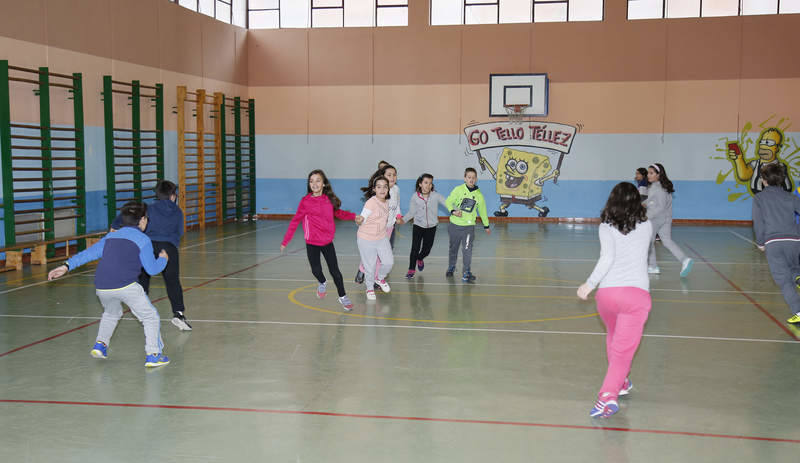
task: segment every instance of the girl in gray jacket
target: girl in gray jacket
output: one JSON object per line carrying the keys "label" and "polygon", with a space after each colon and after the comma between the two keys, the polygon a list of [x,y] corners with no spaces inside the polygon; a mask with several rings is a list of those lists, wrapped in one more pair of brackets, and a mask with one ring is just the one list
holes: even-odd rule
{"label": "girl in gray jacket", "polygon": [[654,243],[655,238],[658,234],[663,244],[681,264],[680,277],[686,277],[692,269],[693,259],[687,257],[671,238],[672,210],[672,194],[675,190],[672,183],[669,179],[662,164],[656,163],[648,167],[648,180],[650,184],[647,194],[647,200],[643,203],[647,209],[647,217],[652,225],[652,234],[648,259],[648,274],[659,274],[660,270],[657,264]]}
{"label": "girl in gray jacket", "polygon": [[440,203],[447,210],[446,201],[444,197],[434,190],[432,174],[424,173],[416,180],[416,190],[411,198],[407,214],[402,221],[407,222],[413,218],[414,222],[413,229],[409,268],[406,278],[413,279],[417,270],[422,271],[424,267],[424,258],[428,256],[433,245],[438,221],[438,207]]}

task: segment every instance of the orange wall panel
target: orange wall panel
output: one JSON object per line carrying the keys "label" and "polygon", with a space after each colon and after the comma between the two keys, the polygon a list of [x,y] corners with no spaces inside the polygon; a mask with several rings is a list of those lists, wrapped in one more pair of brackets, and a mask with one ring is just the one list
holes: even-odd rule
{"label": "orange wall panel", "polygon": [[667,80],[718,79],[738,79],[741,74],[741,22],[730,18],[711,18],[695,19],[670,20],[667,27],[667,47],[666,51],[667,73]]}
{"label": "orange wall panel", "polygon": [[375,86],[375,134],[440,134],[457,133],[460,129],[459,87],[455,85],[428,85],[424,86],[414,85],[399,86],[389,85]]}
{"label": "orange wall panel", "polygon": [[308,106],[309,133],[316,134],[372,134],[373,106],[372,87],[365,85],[361,86],[330,86],[310,87]]}
{"label": "orange wall panel", "polygon": [[297,86],[308,85],[308,34],[307,30],[291,29],[282,30],[252,30],[248,32],[247,50],[248,70],[248,85],[253,86],[274,86],[278,85]]}
{"label": "orange wall panel", "polygon": [[664,132],[669,133],[731,132],[736,132],[739,110],[739,102],[740,80],[691,80],[689,81],[669,81],[665,83],[666,91],[664,119]]}
{"label": "orange wall panel", "polygon": [[343,28],[328,30],[313,29],[309,31],[308,41],[309,51],[309,79],[310,85],[368,85],[372,83],[373,54],[372,39],[372,30],[368,28]]}
{"label": "orange wall panel", "polygon": [[452,84],[460,81],[461,43],[461,34],[458,30],[451,28],[430,27],[422,29],[393,28],[379,29],[374,32],[375,42],[375,74],[374,81],[376,85]]}
{"label": "orange wall panel", "polygon": [[47,0],[46,4],[48,17],[51,19],[46,22],[47,30],[47,42],[61,48],[80,51],[88,54],[106,57],[112,56],[112,43],[109,39],[112,35],[112,12],[111,8],[114,4],[106,0],[72,0],[68,1],[56,0]]}
{"label": "orange wall panel", "polygon": [[113,59],[156,67],[160,66],[159,28],[157,19],[158,15],[158,0],[141,0],[134,2],[127,0],[110,0],[110,7],[113,12],[111,19],[112,28],[111,33],[112,55]]}

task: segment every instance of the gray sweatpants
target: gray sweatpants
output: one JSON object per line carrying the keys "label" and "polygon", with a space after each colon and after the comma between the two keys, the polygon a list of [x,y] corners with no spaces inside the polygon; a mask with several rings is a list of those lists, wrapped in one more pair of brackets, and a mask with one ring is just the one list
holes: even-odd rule
{"label": "gray sweatpants", "polygon": [[471,264],[472,252],[475,235],[475,225],[465,226],[456,225],[451,222],[448,224],[449,242],[449,254],[448,267],[453,269],[456,265],[459,248],[462,248],[463,264],[463,272],[467,272],[471,270]]}
{"label": "gray sweatpants", "polygon": [[676,243],[671,238],[671,218],[667,219],[663,219],[653,218],[655,219],[650,219],[653,231],[651,238],[648,260],[648,265],[651,267],[657,267],[657,262],[654,243],[655,243],[655,235],[659,236],[663,245],[669,250],[678,261],[682,263],[687,257]]}
{"label": "gray sweatpants", "polygon": [[770,271],[775,282],[780,288],[783,296],[791,311],[794,314],[800,313],[800,295],[798,295],[795,283],[795,279],[800,273],[800,242],[794,241],[775,241],[767,244],[765,251]]}
{"label": "gray sweatpants", "polygon": [[367,290],[373,290],[376,277],[379,281],[384,279],[392,269],[393,263],[393,256],[392,251],[388,237],[373,241],[357,238],[357,244],[365,276],[364,281]]}
{"label": "gray sweatpants", "polygon": [[121,289],[109,290],[96,290],[96,294],[104,308],[104,312],[101,319],[96,340],[102,342],[108,346],[115,329],[123,313],[122,303],[128,306],[136,318],[143,324],[145,337],[145,354],[161,353],[164,345],[160,333],[160,319],[157,310],[152,304],[141,285],[135,282]]}

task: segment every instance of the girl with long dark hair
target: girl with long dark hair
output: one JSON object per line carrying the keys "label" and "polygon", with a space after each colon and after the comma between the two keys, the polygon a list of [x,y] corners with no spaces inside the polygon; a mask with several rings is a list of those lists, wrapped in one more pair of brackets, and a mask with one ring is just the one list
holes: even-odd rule
{"label": "girl with long dark hair", "polygon": [[595,287],[599,288],[595,296],[598,312],[607,330],[606,346],[608,362],[607,372],[596,401],[590,412],[590,416],[606,418],[619,411],[618,397],[629,393],[633,387],[628,377],[634,355],[639,345],[652,303],[649,291],[649,283],[647,271],[647,255],[652,235],[652,228],[636,187],[628,182],[622,182],[614,187],[601,214],[601,223],[598,230],[601,247],[600,257],[591,275],[578,289],[577,296],[585,301]]}
{"label": "girl with long dark hair", "polygon": [[292,219],[282,241],[280,248],[282,252],[291,240],[298,225],[302,220],[308,259],[311,266],[312,273],[319,283],[317,291],[317,298],[325,298],[327,291],[327,282],[322,270],[320,255],[324,256],[330,273],[337,288],[339,302],[347,312],[354,306],[346,294],[342,275],[340,271],[333,242],[336,231],[334,217],[344,220],[356,220],[356,214],[340,209],[341,201],[334,193],[328,179],[322,170],[317,169],[309,173],[307,184],[307,195],[302,198],[296,213]]}
{"label": "girl with long dark hair", "polygon": [[648,167],[648,179],[650,183],[645,204],[648,218],[652,224],[653,231],[648,260],[648,273],[659,274],[660,270],[657,263],[654,242],[657,234],[663,244],[681,264],[680,277],[686,277],[692,269],[693,259],[689,258],[671,238],[672,212],[672,194],[675,190],[673,184],[668,177],[664,166],[658,162]]}

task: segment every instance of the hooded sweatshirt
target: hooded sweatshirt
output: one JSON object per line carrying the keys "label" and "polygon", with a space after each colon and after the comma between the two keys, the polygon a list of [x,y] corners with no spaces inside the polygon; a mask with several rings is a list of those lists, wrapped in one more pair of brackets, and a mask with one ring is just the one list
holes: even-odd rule
{"label": "hooded sweatshirt", "polygon": [[341,209],[334,211],[333,206],[327,195],[314,196],[310,193],[303,197],[294,216],[291,221],[281,244],[285,246],[290,242],[298,225],[302,222],[306,243],[317,246],[324,246],[334,241],[335,229],[334,217],[344,220],[355,220],[355,214]]}
{"label": "hooded sweatshirt", "polygon": [[795,221],[795,214],[800,212],[800,198],[786,191],[780,186],[768,186],[759,193],[753,197],[752,214],[753,226],[756,243],[761,246],[773,241],[800,241],[800,226]]}
{"label": "hooded sweatshirt", "polygon": [[[489,228],[489,221],[487,216],[485,200],[477,185],[470,189],[465,183],[452,190],[446,201],[446,205],[451,212],[450,218],[450,222],[455,225],[464,226],[475,226],[478,213],[480,215],[484,228]],[[462,210],[461,218],[451,213],[456,210]]]}
{"label": "hooded sweatshirt", "polygon": [[412,195],[407,213],[403,218],[404,222],[414,219],[414,224],[423,228],[431,228],[437,226],[438,222],[438,205],[441,204],[447,208],[447,204],[445,198],[439,193],[435,191],[431,191],[427,199],[421,193],[416,192]]}
{"label": "hooded sweatshirt", "polygon": [[[147,206],[148,225],[145,234],[153,241],[171,242],[176,248],[180,246],[180,239],[184,232],[184,218],[183,213],[179,206],[171,200],[166,199],[164,200],[155,200]],[[118,215],[111,224],[111,228],[118,230],[122,228],[121,216]]]}

